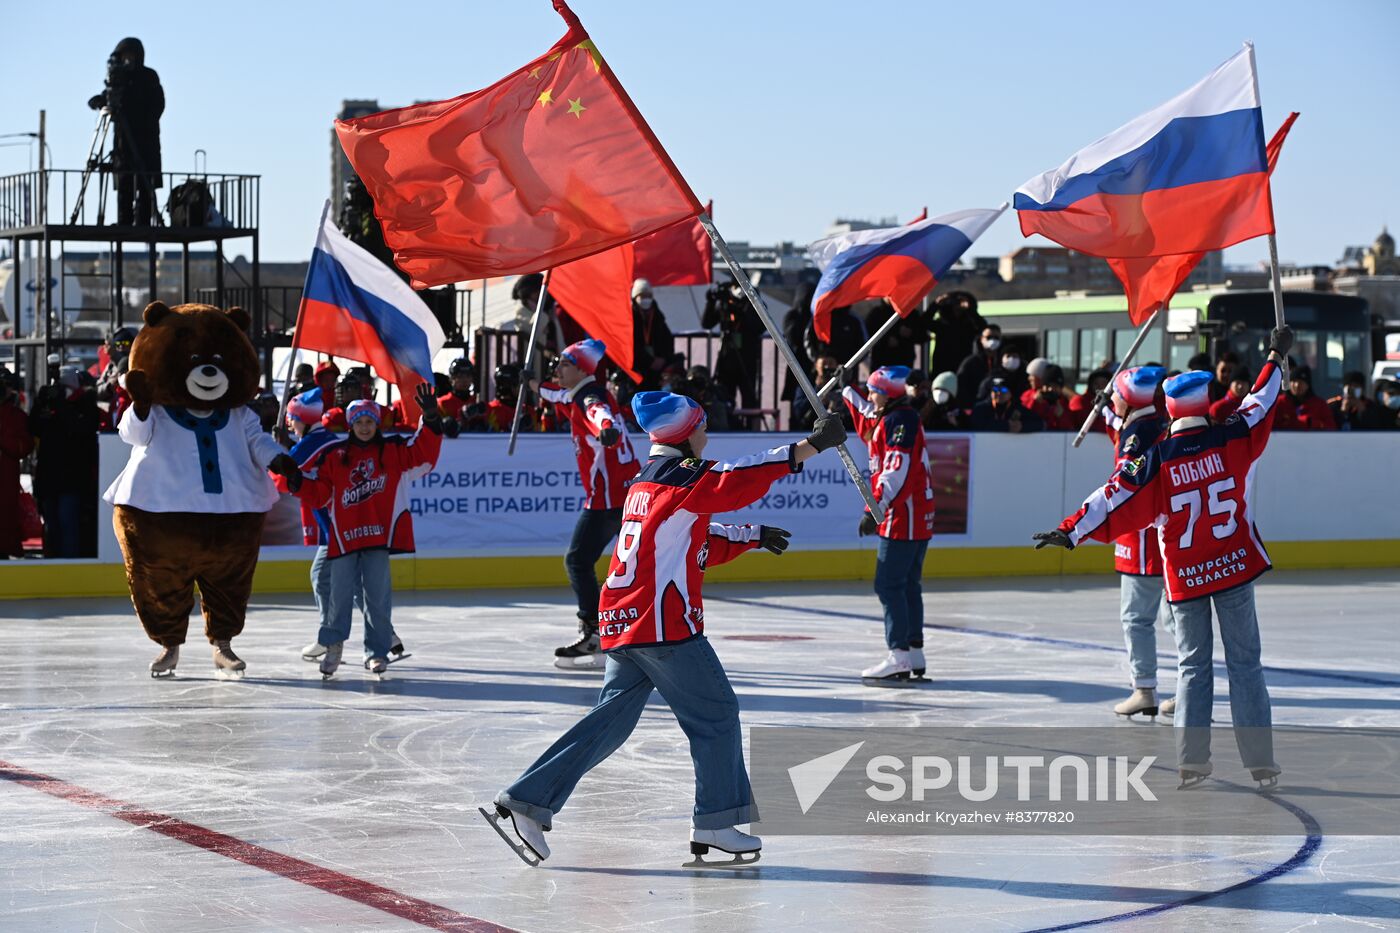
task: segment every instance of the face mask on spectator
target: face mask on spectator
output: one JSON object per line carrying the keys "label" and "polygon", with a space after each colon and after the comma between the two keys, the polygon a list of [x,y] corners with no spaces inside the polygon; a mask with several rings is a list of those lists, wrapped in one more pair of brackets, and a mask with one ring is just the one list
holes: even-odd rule
{"label": "face mask on spectator", "polygon": [[1361,388],[1355,386],[1348,388],[1347,393],[1351,398],[1360,398],[1362,394]]}
{"label": "face mask on spectator", "polygon": [[1387,396],[1384,403],[1387,408],[1394,410],[1400,410],[1400,394],[1392,394]]}
{"label": "face mask on spectator", "polygon": [[1003,367],[1008,371],[1016,371],[1020,369],[1021,363],[1021,358],[1017,356],[1012,356],[1003,358]]}
{"label": "face mask on spectator", "polygon": [[1000,348],[1001,342],[1000,338],[994,337],[984,337],[981,342],[983,347],[989,351],[994,351]]}
{"label": "face mask on spectator", "polygon": [[934,402],[939,405],[946,405],[951,399],[951,393],[943,389],[933,389],[931,394]]}
{"label": "face mask on spectator", "polygon": [[645,310],[650,310],[654,304],[654,299],[650,297],[644,296],[637,299],[639,307]]}

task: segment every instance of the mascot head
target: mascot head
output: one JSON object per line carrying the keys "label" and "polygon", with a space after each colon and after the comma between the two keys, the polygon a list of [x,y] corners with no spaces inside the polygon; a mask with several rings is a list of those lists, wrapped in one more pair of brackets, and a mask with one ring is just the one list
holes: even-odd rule
{"label": "mascot head", "polygon": [[250,317],[239,307],[225,311],[205,304],[183,304],[172,308],[156,300],[142,313],[145,325],[132,343],[128,370],[143,372],[151,403],[197,410],[230,409],[247,404],[257,394],[261,374],[257,355],[246,333]]}

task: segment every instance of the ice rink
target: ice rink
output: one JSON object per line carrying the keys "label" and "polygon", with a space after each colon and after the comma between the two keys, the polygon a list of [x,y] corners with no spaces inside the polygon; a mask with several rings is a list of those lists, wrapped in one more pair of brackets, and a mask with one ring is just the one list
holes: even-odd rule
{"label": "ice rink", "polygon": [[[235,648],[250,666],[242,682],[215,681],[207,645],[194,633],[174,680],[152,681],[145,669],[154,652],[124,600],[0,603],[0,856],[0,930],[17,931],[636,930],[1016,930],[1125,926],[1135,929],[1323,930],[1400,928],[1400,839],[1308,832],[1275,838],[983,837],[767,837],[760,867],[740,874],[683,870],[693,778],[683,734],[656,697],[629,744],[585,779],[549,834],[554,856],[539,869],[525,867],[475,812],[592,704],[602,674],[554,670],[551,650],[573,636],[570,596],[565,590],[397,593],[394,623],[413,655],[376,683],[354,661],[326,683],[297,650],[316,633],[310,596],[259,597]],[[739,693],[745,725],[1113,725],[1112,703],[1126,696],[1116,577],[927,582],[929,687],[902,691],[863,687],[854,673],[883,654],[877,601],[864,584],[713,585],[706,590],[707,630]],[[1277,723],[1400,727],[1400,573],[1271,573],[1258,586],[1264,657]],[[1171,644],[1162,637],[1163,694],[1175,688]],[[1223,666],[1218,670],[1216,721],[1228,722]]]}

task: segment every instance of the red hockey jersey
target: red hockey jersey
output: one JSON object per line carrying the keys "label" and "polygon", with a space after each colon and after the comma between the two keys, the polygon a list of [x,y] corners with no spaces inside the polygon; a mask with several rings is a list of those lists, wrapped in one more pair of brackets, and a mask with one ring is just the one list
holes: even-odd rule
{"label": "red hockey jersey", "polygon": [[[1142,455],[1155,444],[1165,430],[1166,423],[1155,407],[1130,412],[1126,419],[1120,419],[1110,408],[1103,412],[1107,432],[1114,446],[1115,470]],[[1121,573],[1142,576],[1161,576],[1163,571],[1159,532],[1154,525],[1122,535],[1115,540],[1115,569]]]}
{"label": "red hockey jersey", "polygon": [[802,469],[793,459],[792,444],[730,463],[683,458],[673,447],[653,447],[653,457],[631,486],[626,497],[621,528],[599,604],[599,633],[603,650],[680,642],[701,635],[704,625],[701,591],[705,568],[726,562],[760,545],[760,526],[711,523],[711,514],[736,510],[759,500],[777,480]]}
{"label": "red hockey jersey", "polygon": [[1072,515],[1059,525],[1074,545],[1088,538],[1105,541],[1153,524],[1160,528],[1168,601],[1175,603],[1210,595],[1251,581],[1270,568],[1270,561],[1253,521],[1252,495],[1255,466],[1268,441],[1279,393],[1280,374],[1273,362],[1266,362],[1250,395],[1245,398],[1236,414],[1219,426],[1200,419],[1200,425],[1174,430],[1142,455],[1126,463]]}
{"label": "red hockey jersey", "polygon": [[[387,547],[394,554],[414,551],[411,515],[408,510],[408,482],[431,471],[440,452],[441,436],[421,426],[411,438],[399,435],[383,436],[383,443],[360,445],[347,438],[323,449],[303,471],[305,477],[297,495],[314,508],[326,508],[329,522],[328,558],[335,558],[353,551]],[[276,480],[279,490],[286,491],[285,479],[279,476]]]}
{"label": "red hockey jersey", "polygon": [[[640,468],[623,420],[615,415],[617,406],[614,397],[590,376],[570,391],[552,383],[540,384],[539,393],[542,398],[554,404],[556,411],[569,420],[582,485],[585,491],[584,509],[602,510],[622,507],[626,488]],[[621,439],[611,447],[604,446],[596,436],[606,427],[614,427],[621,432]]]}
{"label": "red hockey jersey", "polygon": [[921,419],[906,398],[893,399],[878,416],[873,404],[851,387],[845,387],[842,394],[851,413],[857,433],[866,440],[869,456],[872,490],[885,515],[877,531],[880,536],[897,540],[927,540],[933,536],[934,502],[930,467]]}

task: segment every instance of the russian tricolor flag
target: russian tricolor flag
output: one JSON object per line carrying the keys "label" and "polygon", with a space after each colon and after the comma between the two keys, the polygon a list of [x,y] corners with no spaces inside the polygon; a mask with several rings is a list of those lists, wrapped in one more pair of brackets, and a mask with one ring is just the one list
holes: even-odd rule
{"label": "russian tricolor flag", "polygon": [[422,382],[433,383],[432,359],[445,343],[445,335],[433,314],[414,290],[374,256],[345,237],[330,220],[327,203],[311,259],[299,313],[295,346],[370,364],[380,376],[397,385],[406,403],[412,398],[412,389]]}
{"label": "russian tricolor flag", "polygon": [[1064,246],[1095,256],[1122,258],[1162,256],[1219,249],[1274,230],[1262,120],[1252,46],[1248,45],[1193,87],[1074,154],[1058,168],[1032,178],[1017,190],[1013,201],[1024,235],[1040,234]]}
{"label": "russian tricolor flag", "polygon": [[904,226],[861,231],[830,236],[809,245],[809,256],[822,272],[812,303],[814,331],[821,340],[829,340],[831,310],[868,299],[887,298],[898,314],[906,317],[947,271],[1007,207],[1004,203],[1000,208],[966,210],[923,220]]}

